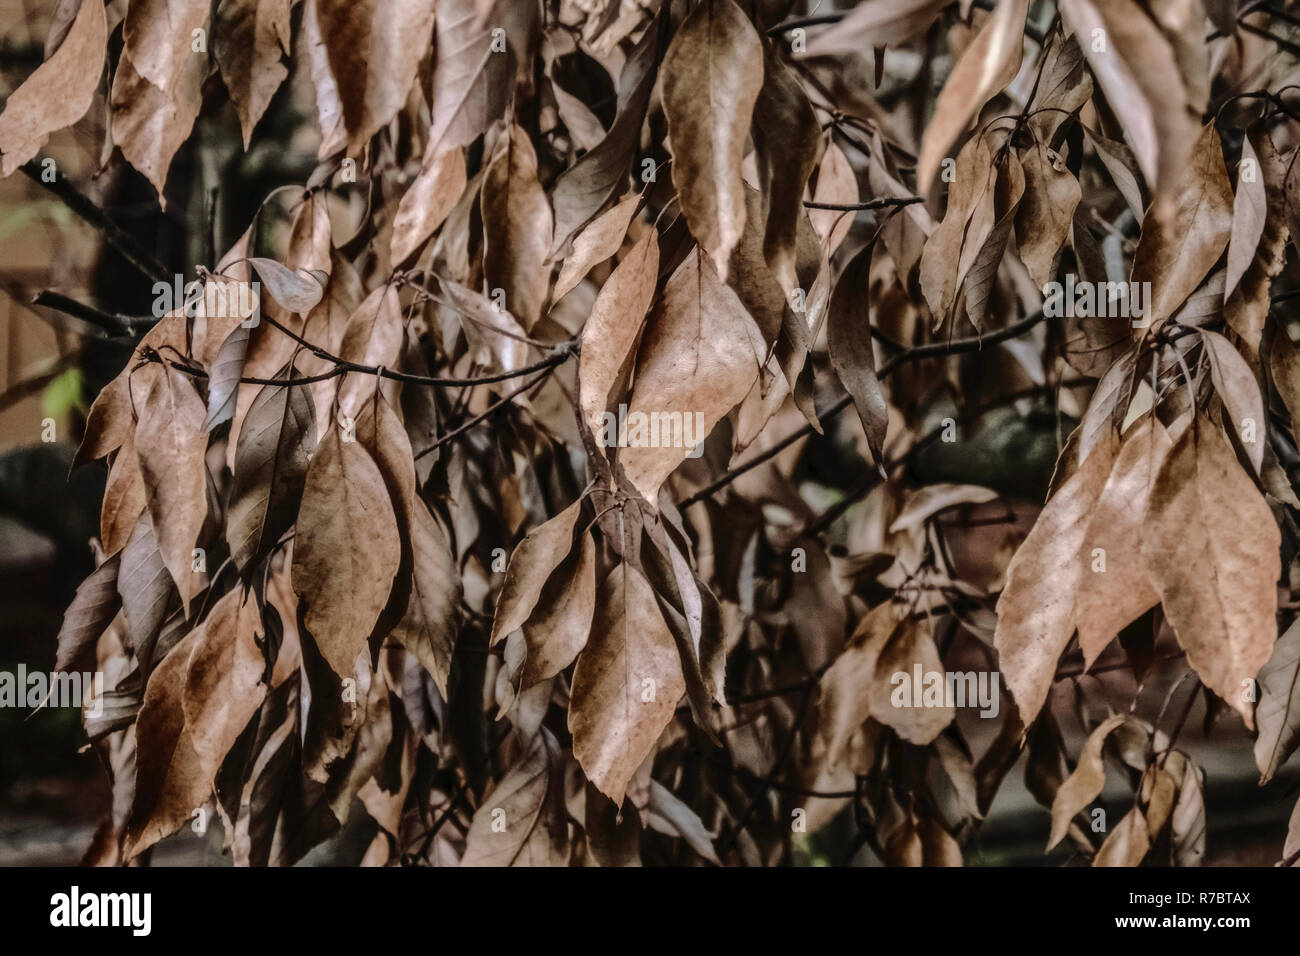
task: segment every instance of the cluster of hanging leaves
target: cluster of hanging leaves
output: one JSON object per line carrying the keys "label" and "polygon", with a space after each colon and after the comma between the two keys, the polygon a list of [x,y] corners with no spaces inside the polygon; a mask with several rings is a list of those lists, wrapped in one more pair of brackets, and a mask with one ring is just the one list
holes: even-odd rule
{"label": "cluster of hanging leaves", "polygon": [[[247,147],[290,72],[309,71],[320,168],[306,184],[274,195],[292,221],[271,238],[254,225],[219,261],[198,269],[203,296],[157,321],[93,406],[79,460],[108,462],[98,565],[66,614],[58,665],[93,662],[109,676],[102,715],[86,720],[116,793],[90,859],[129,861],[213,806],[236,863],[293,863],[362,813],[376,824],[365,862],[501,864],[782,863],[829,821],[850,819],[864,845],[889,864],[956,865],[1016,763],[1060,842],[1095,864],[1197,863],[1205,852],[1204,773],[1178,744],[1175,693],[1202,695],[1210,718],[1235,711],[1250,731],[1265,782],[1300,744],[1300,624],[1294,624],[1300,360],[1283,292],[1300,222],[1300,110],[1291,20],[1227,0],[865,0],[838,10],[780,0],[220,0],[64,0],[39,66],[0,113],[4,175],[36,157],[52,132],[107,109],[106,163],[130,163],[159,189],[200,113],[228,110]],[[897,706],[893,674],[999,671],[997,720],[947,705]],[[1143,318],[1042,314],[1045,286],[1065,280],[1150,284]],[[704,446],[610,442],[609,414],[700,420]],[[1132,809],[1105,832],[1089,825],[1111,759],[1133,785]],[[1163,703],[1140,694],[1150,676],[1183,674]],[[1300,856],[1300,821],[1285,852]]]}

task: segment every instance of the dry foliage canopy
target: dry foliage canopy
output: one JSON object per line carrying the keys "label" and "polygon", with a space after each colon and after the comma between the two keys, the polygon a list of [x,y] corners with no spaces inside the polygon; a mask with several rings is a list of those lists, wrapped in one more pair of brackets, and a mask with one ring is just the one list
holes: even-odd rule
{"label": "dry foliage canopy", "polygon": [[[125,863],[212,807],[238,864],[290,863],[366,820],[365,863],[504,864],[787,863],[801,853],[869,850],[890,865],[957,865],[1016,764],[1058,842],[1095,864],[1198,863],[1205,852],[1204,772],[1178,741],[1193,700],[1251,734],[1264,783],[1300,744],[1295,414],[1300,414],[1300,357],[1287,321],[1300,210],[1296,19],[1265,5],[1214,0],[871,0],[839,4],[739,0],[62,0],[39,65],[0,112],[3,173],[39,168],[50,134],[76,123],[97,131],[106,169],[135,168],[165,197],[173,159],[202,118],[244,149],[309,142],[320,162],[308,180],[272,192],[235,246],[185,278],[202,290],[142,329],[129,364],[94,402],[79,459],[108,462],[99,564],[66,613],[59,666],[94,665],[110,677],[103,713],[86,723],[117,794],[90,858]],[[1131,811],[1100,830],[1089,810],[1117,768],[1133,788]],[[953,674],[992,692],[987,701],[952,699]]]}

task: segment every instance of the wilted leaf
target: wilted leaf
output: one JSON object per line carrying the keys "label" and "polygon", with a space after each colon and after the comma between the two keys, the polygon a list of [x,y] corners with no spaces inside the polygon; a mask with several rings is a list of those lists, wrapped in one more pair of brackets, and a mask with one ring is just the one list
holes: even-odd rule
{"label": "wilted leaf", "polygon": [[6,177],[35,156],[53,132],[77,122],[91,105],[102,75],[106,49],[106,21],[104,5],[96,0],[82,0],[75,19],[60,45],[6,100],[0,118],[0,172]]}
{"label": "wilted leaf", "polygon": [[573,737],[573,752],[588,779],[617,805],[621,805],[629,779],[653,749],[685,691],[678,652],[645,577],[625,563],[613,569],[599,589],[589,642],[580,654],[573,678],[568,724]]}
{"label": "wilted leaf", "polygon": [[352,677],[355,663],[388,598],[400,560],[399,536],[391,500],[383,477],[373,458],[359,442],[345,440],[341,428],[329,428],[308,468],[299,512],[293,552],[292,585],[305,604],[304,623],[324,659],[341,678]]}
{"label": "wilted leaf", "polygon": [[565,812],[563,768],[557,744],[549,731],[543,728],[535,737],[523,759],[503,777],[475,814],[466,839],[466,849],[460,866],[558,866],[568,863],[568,830]]}
{"label": "wilted leaf", "polygon": [[1009,84],[1018,71],[1023,53],[1024,27],[1029,5],[1028,0],[1000,0],[971,44],[962,52],[937,99],[933,116],[923,135],[917,166],[917,187],[922,194],[927,191],[941,160],[990,98]]}
{"label": "wilted leaf", "polygon": [[669,146],[673,155],[672,178],[692,233],[711,257],[718,275],[725,281],[730,253],[742,235],[746,216],[741,165],[751,117],[763,80],[763,49],[756,30],[732,0],[702,0],[680,26],[664,58],[661,94],[668,125]]}
{"label": "wilted leaf", "polygon": [[1156,477],[1142,540],[1143,555],[1168,619],[1193,668],[1207,686],[1241,713],[1246,725],[1253,728],[1253,710],[1243,693],[1270,656],[1276,635],[1276,583],[1280,575],[1280,534],[1267,504],[1239,463],[1222,433],[1208,419],[1201,418],[1182,431]]}
{"label": "wilted leaf", "polygon": [[[732,290],[720,281],[708,259],[694,250],[666,283],[662,299],[651,313],[637,356],[636,381],[628,411],[629,421],[636,412],[648,417],[658,413],[663,430],[672,431],[670,423],[677,421],[677,435],[690,428],[694,443],[702,441],[719,419],[744,398],[764,362],[765,350],[761,333]],[[647,501],[655,502],[660,485],[683,460],[688,450],[683,439],[664,438],[661,430],[659,447],[628,447],[620,450],[620,459],[628,479]]]}

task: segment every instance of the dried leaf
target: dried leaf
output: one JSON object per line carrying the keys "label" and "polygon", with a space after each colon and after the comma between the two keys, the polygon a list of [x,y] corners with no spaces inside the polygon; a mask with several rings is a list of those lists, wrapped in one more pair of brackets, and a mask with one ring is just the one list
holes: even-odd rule
{"label": "dried leaf", "polygon": [[7,177],[37,154],[51,133],[77,122],[91,106],[102,76],[106,51],[107,29],[104,5],[96,0],[82,0],[75,19],[63,40],[48,58],[9,95],[0,114],[0,174]]}
{"label": "dried leaf", "polygon": [[329,428],[308,468],[299,512],[293,552],[293,587],[306,606],[302,619],[326,663],[342,678],[351,677],[357,657],[384,608],[400,563],[400,541],[390,495],[378,466],[360,442],[345,440],[341,428]]}
{"label": "dried leaf", "polygon": [[1212,423],[1202,418],[1185,429],[1173,445],[1155,481],[1141,548],[1168,620],[1198,675],[1209,688],[1239,711],[1248,727],[1253,727],[1253,714],[1243,692],[1270,657],[1276,635],[1276,583],[1280,575],[1280,534],[1267,503],[1238,463],[1226,439]]}
{"label": "dried leaf", "polygon": [[685,689],[677,648],[655,601],[651,587],[641,573],[624,563],[613,569],[599,589],[590,639],[578,659],[573,679],[567,725],[573,735],[573,752],[588,779],[616,805],[621,805],[629,780],[647,757],[672,717]]}
{"label": "dried leaf", "polygon": [[763,80],[763,49],[754,27],[732,0],[703,0],[684,20],[664,57],[661,93],[673,160],[671,170],[673,183],[681,199],[681,207],[694,236],[710,256],[719,277],[725,281],[730,254],[742,235],[746,216],[741,163],[752,114]]}

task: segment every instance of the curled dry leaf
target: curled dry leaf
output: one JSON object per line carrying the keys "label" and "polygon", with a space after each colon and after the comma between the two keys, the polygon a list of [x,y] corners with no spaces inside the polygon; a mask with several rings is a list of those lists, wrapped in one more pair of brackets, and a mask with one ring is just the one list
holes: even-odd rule
{"label": "curled dry leaf", "polygon": [[1008,85],[1019,69],[1023,52],[1025,18],[1028,12],[1029,0],[998,0],[997,4],[973,41],[960,55],[936,102],[934,115],[925,131],[917,164],[917,189],[923,193],[928,190],[942,158],[991,97]]}
{"label": "curled dry leaf", "polygon": [[128,860],[191,820],[194,810],[208,801],[219,766],[260,705],[266,689],[261,679],[266,666],[258,642],[263,627],[254,602],[243,600],[242,590],[236,588],[215,604],[205,621],[172,648],[149,682],[139,718],[135,796],[127,823],[124,855]]}
{"label": "curled dry leaf", "polygon": [[547,580],[568,555],[572,547],[573,533],[583,502],[580,498],[564,510],[530,532],[515,549],[506,570],[506,579],[498,599],[490,643],[495,644],[526,622],[536,606]]}

